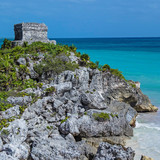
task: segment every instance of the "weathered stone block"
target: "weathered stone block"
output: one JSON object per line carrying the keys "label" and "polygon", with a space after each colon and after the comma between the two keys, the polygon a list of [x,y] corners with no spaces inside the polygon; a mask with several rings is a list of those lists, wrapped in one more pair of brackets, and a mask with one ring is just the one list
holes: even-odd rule
{"label": "weathered stone block", "polygon": [[52,43],[56,44],[56,41],[54,40],[50,41],[47,37],[47,35],[48,27],[43,23],[19,23],[21,24],[16,24],[14,25],[15,39],[16,40],[12,41],[12,45],[15,46],[19,45],[23,45],[24,42],[28,42],[30,44],[34,42],[39,41],[47,43]]}

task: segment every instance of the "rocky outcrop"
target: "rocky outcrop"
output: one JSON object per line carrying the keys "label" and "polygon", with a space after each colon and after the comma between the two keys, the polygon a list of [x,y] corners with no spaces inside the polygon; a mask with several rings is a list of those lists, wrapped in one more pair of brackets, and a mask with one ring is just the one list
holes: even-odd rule
{"label": "rocky outcrop", "polygon": [[140,89],[136,87],[134,87],[125,81],[123,80],[121,80],[116,77],[115,77],[109,73],[103,75],[104,89],[105,93],[110,96],[114,99],[115,99],[121,102],[124,102],[128,104],[139,112],[154,112],[158,110],[158,108],[151,104],[151,103],[148,97],[142,93]]}
{"label": "rocky outcrop", "polygon": [[[20,92],[28,94],[30,95],[18,97],[7,97],[7,103],[13,104],[13,107],[0,112],[0,117],[2,120],[12,118],[12,120],[8,122],[10,125],[5,125],[0,132],[1,136],[0,141],[0,159],[6,160],[10,159],[14,160],[21,159],[28,159],[41,160],[43,159],[52,160],[54,156],[54,160],[69,160],[73,159],[78,160],[96,159],[94,160],[107,159],[115,159],[132,160],[134,156],[134,152],[130,148],[124,149],[125,141],[125,137],[133,136],[133,131],[132,127],[135,126],[137,111],[155,111],[157,110],[150,102],[147,96],[143,95],[140,89],[132,86],[124,80],[108,72],[103,72],[96,69],[92,69],[84,67],[80,67],[74,71],[65,71],[58,75],[51,75],[49,80],[46,74],[38,75],[34,70],[34,63],[37,63],[43,59],[43,55],[39,56],[39,61],[34,62],[29,57],[21,59],[18,59],[17,63],[22,64],[29,63],[28,65],[30,72],[26,76],[42,82],[42,86],[37,86],[37,88],[28,88]],[[69,56],[76,64],[80,60],[72,54]],[[105,143],[101,143],[97,152],[98,142],[108,142],[111,144]],[[63,56],[59,57],[65,61],[70,60]]]}
{"label": "rocky outcrop", "polygon": [[114,159],[123,160],[134,160],[134,156],[135,154],[134,152],[130,147],[125,149],[120,146],[116,145],[112,145],[108,143],[101,143],[98,149],[97,153],[93,159],[94,160],[105,160],[103,159],[110,160],[116,160]]}
{"label": "rocky outcrop", "polygon": [[155,160],[146,156],[142,155],[141,160]]}
{"label": "rocky outcrop", "polygon": [[73,136],[77,136],[78,135],[82,137],[97,137],[114,136],[122,136],[120,135],[132,136],[133,134],[133,132],[131,126],[127,122],[124,116],[119,115],[119,118],[110,116],[110,119],[103,121],[100,122],[94,119],[94,113],[108,113],[107,111],[103,110],[103,112],[98,110],[88,110],[87,113],[89,115],[84,115],[80,118],[76,117],[77,116],[72,116],[65,121],[67,122],[65,122],[60,125],[60,129],[61,133],[65,134],[69,134],[70,132]]}

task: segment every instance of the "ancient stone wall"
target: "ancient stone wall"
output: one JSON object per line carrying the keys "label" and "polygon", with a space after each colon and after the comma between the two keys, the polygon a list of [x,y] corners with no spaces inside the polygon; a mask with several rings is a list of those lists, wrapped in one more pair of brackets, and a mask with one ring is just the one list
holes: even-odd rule
{"label": "ancient stone wall", "polygon": [[28,42],[30,44],[33,42],[37,41],[41,41],[47,43],[49,42],[52,43],[56,44],[56,41],[49,41],[48,37],[47,39],[47,35],[48,27],[43,23],[22,23],[14,25],[15,39],[12,43],[13,46],[20,45],[21,45],[25,42]]}

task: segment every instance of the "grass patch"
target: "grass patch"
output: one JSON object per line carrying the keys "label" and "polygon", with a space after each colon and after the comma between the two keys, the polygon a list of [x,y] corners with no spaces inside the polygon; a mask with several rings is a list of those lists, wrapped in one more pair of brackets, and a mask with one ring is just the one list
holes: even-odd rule
{"label": "grass patch", "polygon": [[118,119],[118,115],[116,114],[110,113],[106,113],[102,112],[100,113],[93,113],[93,115],[91,116],[93,116],[95,120],[102,122],[108,120],[110,120],[110,116],[113,117],[117,117]]}
{"label": "grass patch", "polygon": [[8,119],[1,119],[0,122],[0,132],[3,128],[4,127],[8,127],[9,126],[9,122],[11,122],[15,120],[15,117],[12,117]]}
{"label": "grass patch", "polygon": [[5,136],[3,135],[8,136],[9,135],[9,131],[5,129],[3,129],[1,133],[1,136]]}
{"label": "grass patch", "polygon": [[52,86],[50,87],[45,89],[46,94],[47,93],[51,93],[56,92],[56,88]]}

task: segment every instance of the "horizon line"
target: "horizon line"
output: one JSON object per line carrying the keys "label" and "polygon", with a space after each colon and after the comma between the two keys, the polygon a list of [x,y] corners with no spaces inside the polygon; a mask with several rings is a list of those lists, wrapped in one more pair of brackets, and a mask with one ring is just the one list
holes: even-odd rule
{"label": "horizon line", "polygon": [[[160,36],[155,37],[157,36],[153,37],[155,36],[151,37],[153,36],[148,37],[150,36],[138,37],[140,36],[134,37],[135,36],[131,37],[53,37],[55,38],[50,37],[47,39],[109,39],[113,38],[117,39],[115,38],[119,39],[122,38],[120,39],[133,38],[160,38]],[[6,39],[15,39],[13,37],[9,37]],[[5,37],[0,37],[0,39],[3,39],[7,37]]]}
{"label": "horizon line", "polygon": [[145,36],[147,37],[61,37],[57,38],[59,37],[55,38],[57,37],[51,38],[48,39],[94,39],[98,38],[96,39],[105,38],[103,39],[107,38],[109,39],[112,38],[118,38],[116,39],[121,38],[160,38],[160,36],[154,37],[150,36],[152,37]]}

